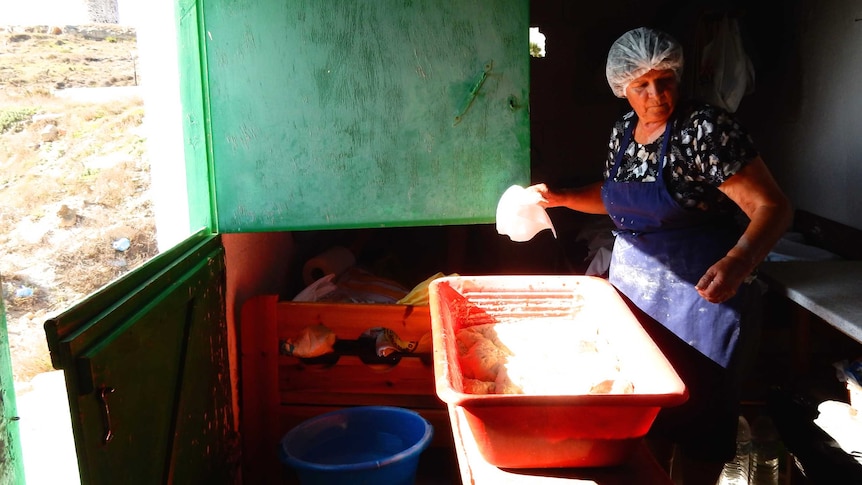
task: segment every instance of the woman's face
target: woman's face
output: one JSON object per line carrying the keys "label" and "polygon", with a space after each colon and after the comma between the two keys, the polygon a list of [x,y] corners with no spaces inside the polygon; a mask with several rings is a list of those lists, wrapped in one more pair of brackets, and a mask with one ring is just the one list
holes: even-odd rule
{"label": "woman's face", "polygon": [[670,70],[651,70],[633,81],[626,87],[625,93],[628,101],[642,122],[665,122],[672,114],[678,98],[678,85],[674,71]]}

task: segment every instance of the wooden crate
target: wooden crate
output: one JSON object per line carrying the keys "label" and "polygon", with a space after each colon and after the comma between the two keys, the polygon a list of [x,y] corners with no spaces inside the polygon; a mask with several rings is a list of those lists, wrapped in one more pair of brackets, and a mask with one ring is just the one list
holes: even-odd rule
{"label": "wooden crate", "polygon": [[333,303],[301,303],[278,301],[277,295],[261,295],[249,299],[242,307],[240,327],[241,357],[241,394],[240,427],[242,433],[244,473],[263,480],[255,483],[272,483],[265,478],[278,473],[281,466],[274,451],[285,433],[304,420],[322,413],[350,406],[367,405],[390,405],[416,410],[433,425],[435,434],[431,447],[451,447],[453,442],[447,409],[444,403],[437,397],[430,353],[422,356],[402,356],[397,363],[365,363],[357,355],[341,355],[335,364],[323,364],[286,355],[280,350],[280,342],[296,337],[308,325],[322,324],[332,330],[340,340],[354,340],[370,328],[381,327],[390,328],[404,341],[430,341],[430,312],[427,306]]}

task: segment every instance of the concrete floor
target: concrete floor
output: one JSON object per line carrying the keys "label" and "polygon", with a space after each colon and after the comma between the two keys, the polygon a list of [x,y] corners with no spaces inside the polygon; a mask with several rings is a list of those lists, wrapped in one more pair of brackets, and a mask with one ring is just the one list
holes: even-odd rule
{"label": "concrete floor", "polygon": [[30,388],[17,392],[16,399],[20,426],[21,444],[27,485],[80,485],[79,475],[63,371],[52,371],[35,376],[31,381]]}

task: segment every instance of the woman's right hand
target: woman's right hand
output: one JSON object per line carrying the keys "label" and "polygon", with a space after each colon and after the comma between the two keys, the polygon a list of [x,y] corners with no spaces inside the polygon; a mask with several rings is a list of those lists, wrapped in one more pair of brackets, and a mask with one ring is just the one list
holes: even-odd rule
{"label": "woman's right hand", "polygon": [[547,208],[548,207],[554,207],[561,204],[552,203],[559,198],[544,183],[540,183],[527,187],[526,190],[534,192],[538,194],[540,198],[538,202],[540,206]]}

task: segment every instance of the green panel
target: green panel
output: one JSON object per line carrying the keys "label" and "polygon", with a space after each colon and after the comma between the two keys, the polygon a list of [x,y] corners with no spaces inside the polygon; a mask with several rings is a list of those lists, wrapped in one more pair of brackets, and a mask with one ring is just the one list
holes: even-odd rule
{"label": "green panel", "polygon": [[187,182],[190,231],[195,231],[202,227],[218,230],[213,224],[214,219],[211,193],[210,162],[207,129],[208,120],[205,101],[205,76],[206,68],[202,61],[201,48],[205,45],[200,39],[200,15],[196,0],[176,0],[180,93],[183,116],[184,154]]}
{"label": "green panel", "polygon": [[204,3],[214,176],[219,232],[356,227],[371,227],[493,222],[497,201],[508,185],[529,183],[529,33],[528,0],[328,0],[224,0]]}
{"label": "green panel", "polygon": [[12,372],[10,352],[3,299],[0,297],[0,485],[24,485],[24,472],[23,459],[20,446],[20,430],[17,412],[14,381]]}
{"label": "green panel", "polygon": [[[82,477],[90,484],[133,483],[160,483],[167,472],[169,451],[173,438],[171,428],[175,413],[174,400],[179,381],[188,324],[186,305],[189,296],[172,292],[135,315],[81,357],[78,366],[82,373],[77,377],[91,391],[74,397],[73,414],[81,414],[81,423],[75,427]],[[114,390],[104,396],[104,404],[101,397],[101,388]],[[105,441],[109,430],[114,434],[110,441]]]}
{"label": "green panel", "polygon": [[196,235],[167,254],[161,255],[45,324],[55,366],[65,371],[82,484],[190,483],[233,483],[239,466],[232,408],[224,292],[224,252],[219,236]]}
{"label": "green panel", "polygon": [[208,245],[213,238],[207,231],[200,231],[179,244],[159,254],[140,267],[90,295],[83,301],[48,320],[44,325],[53,367],[62,369],[75,359],[80,353],[81,349],[91,345],[92,340],[103,334],[110,325],[115,323],[103,316],[121,307],[128,309],[143,307],[152,299],[161,293],[170,282],[170,278],[174,278],[196,260],[212,250]]}
{"label": "green panel", "polygon": [[225,301],[224,267],[216,268],[211,264],[210,268],[201,274],[207,278],[206,284],[196,286],[194,307],[190,307],[188,341],[177,403],[178,410],[173,430],[172,467],[167,483],[184,484],[198,483],[234,485],[241,482],[237,478],[240,466],[240,441],[234,425],[229,348]]}

